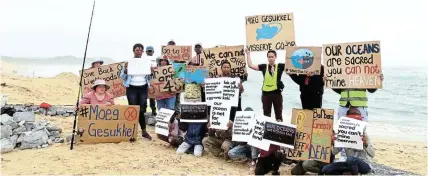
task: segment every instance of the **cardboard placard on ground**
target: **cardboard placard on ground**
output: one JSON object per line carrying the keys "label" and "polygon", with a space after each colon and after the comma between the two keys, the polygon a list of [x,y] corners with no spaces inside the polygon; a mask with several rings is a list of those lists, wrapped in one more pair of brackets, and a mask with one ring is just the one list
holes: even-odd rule
{"label": "cardboard placard on ground", "polygon": [[332,109],[318,109],[313,109],[313,118],[312,133],[312,137],[309,152],[309,159],[320,161],[326,163],[330,163],[331,150],[332,150],[331,142],[331,137],[333,132],[334,110]]}
{"label": "cardboard placard on ground", "polygon": [[147,75],[151,74],[151,68],[152,62],[150,59],[146,58],[145,59],[139,58],[133,58],[128,60],[128,75]]}
{"label": "cardboard placard on ground", "polygon": [[222,73],[221,69],[221,65],[224,60],[227,60],[231,65],[231,69],[230,71],[232,76],[242,76],[246,74],[247,73],[246,66],[245,56],[244,52],[244,48],[243,44],[238,46],[232,46],[212,48],[208,48],[203,50],[204,60],[204,66],[208,66],[210,70],[210,77],[213,78],[219,77]]}
{"label": "cardboard placard on ground", "polygon": [[175,46],[169,45],[167,46],[162,46],[162,54],[164,58],[165,59],[169,59],[177,61],[189,61],[192,57],[192,46],[181,46],[173,45]]}
{"label": "cardboard placard on ground", "polygon": [[250,139],[252,130],[251,123],[255,117],[255,112],[251,111],[237,111],[235,117],[233,124],[233,128],[232,141],[242,142],[246,142]]}
{"label": "cardboard placard on ground", "polygon": [[366,127],[366,122],[346,117],[340,117],[339,120],[335,121],[334,126],[334,130],[336,134],[336,138],[334,142],[334,146],[338,148],[350,148],[359,150],[363,150],[363,142],[361,136],[363,136],[365,127]]}
{"label": "cardboard placard on ground", "polygon": [[170,135],[169,134],[169,121],[175,112],[176,111],[164,108],[161,108],[158,112],[156,116],[156,120],[155,133],[160,134],[166,136]]}
{"label": "cardboard placard on ground", "polygon": [[294,150],[288,150],[287,155],[288,159],[300,161],[301,160],[308,160],[309,156],[309,148],[311,141],[312,130],[313,118],[313,111],[311,110],[295,109],[293,107],[292,113],[292,117],[291,124],[292,124],[296,125],[296,129],[297,129],[295,145]]}
{"label": "cardboard placard on ground", "polygon": [[286,47],[291,47],[295,46],[294,18],[293,13],[284,13],[280,14],[274,14],[251,16],[245,16],[246,24],[246,46],[249,51],[257,51],[280,50],[285,50]]}
{"label": "cardboard placard on ground", "polygon": [[271,144],[280,146],[285,147],[290,149],[294,149],[296,134],[296,125],[276,122],[266,122],[265,124],[263,136],[263,140],[265,140],[269,143]]}
{"label": "cardboard placard on ground", "polygon": [[208,122],[207,115],[207,105],[203,102],[181,102],[180,107],[181,113],[180,122],[197,123],[204,122]]}
{"label": "cardboard placard on ground", "polygon": [[186,66],[185,77],[185,83],[191,83],[202,84],[204,81],[204,79],[209,77],[209,71],[208,67],[204,66]]}
{"label": "cardboard placard on ground", "polygon": [[78,118],[77,129],[78,133],[77,138],[77,143],[107,143],[114,142],[112,143],[123,142],[132,142],[137,140],[138,131],[139,123],[139,106],[119,105],[113,105],[109,106],[101,105],[88,105],[80,105],[78,112]]}
{"label": "cardboard placard on ground", "polygon": [[[184,91],[184,81],[177,78],[176,77],[173,81],[161,82],[155,82],[155,80],[150,80],[150,86],[148,89],[148,97],[150,98],[154,98],[158,97],[159,98],[165,96],[172,93],[174,94],[179,93]],[[161,89],[165,90],[165,89],[169,90],[171,87],[171,92],[167,91],[162,92]]]}
{"label": "cardboard placard on ground", "polygon": [[[119,62],[121,63],[116,63],[107,65],[103,65],[97,68],[95,68],[87,69],[83,70],[83,83],[82,81],[83,93],[86,94],[93,90],[91,89],[96,79],[102,79],[106,81],[106,82],[110,87],[110,88],[107,92],[111,93],[115,98],[118,97],[125,96],[126,94],[126,87],[123,85],[123,81],[120,77],[120,73],[122,68],[124,64],[124,62]],[[82,74],[82,71],[80,71],[80,74]]]}
{"label": "cardboard placard on ground", "polygon": [[214,101],[214,102],[211,107],[210,114],[210,128],[221,130],[226,130],[228,129],[227,125],[229,121],[230,118],[231,106],[220,101]]}
{"label": "cardboard placard on ground", "polygon": [[325,87],[330,88],[336,88],[340,89],[347,88],[361,88],[365,89],[378,88],[382,88],[382,81],[380,77],[382,73],[381,58],[381,50],[380,41],[368,41],[366,42],[345,43],[335,44],[327,44],[323,45],[324,77],[326,78],[325,83]]}
{"label": "cardboard placard on ground", "polygon": [[322,51],[322,47],[287,47],[286,50],[285,68],[285,72],[288,74],[302,74],[306,75],[309,71],[310,72],[314,75],[320,75],[321,73],[321,63]]}

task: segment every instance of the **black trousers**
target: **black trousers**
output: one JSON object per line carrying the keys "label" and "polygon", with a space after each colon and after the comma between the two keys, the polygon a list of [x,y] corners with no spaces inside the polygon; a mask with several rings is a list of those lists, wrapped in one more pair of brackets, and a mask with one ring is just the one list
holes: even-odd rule
{"label": "black trousers", "polygon": [[255,175],[264,175],[268,173],[272,170],[274,173],[278,172],[283,158],[283,153],[282,153],[278,151],[274,152],[266,157],[259,157],[257,162],[255,171]]}
{"label": "black trousers", "polygon": [[315,108],[321,108],[322,106],[322,94],[317,93],[309,94],[305,93],[301,93],[300,98],[301,98],[302,108],[303,109],[309,109],[311,110]]}
{"label": "black trousers", "polygon": [[[156,112],[156,106],[155,102],[156,102],[155,98],[150,98],[149,101],[152,112],[152,113],[155,112]],[[144,109],[147,109],[147,104],[146,102]]]}
{"label": "black trousers", "polygon": [[140,106],[139,119],[139,123],[141,128],[143,132],[146,130],[146,126],[144,113],[146,112],[146,108],[143,107],[147,107],[148,88],[147,84],[143,86],[134,86],[130,85],[130,86],[126,88],[126,95],[128,100],[128,104],[131,105],[138,105]]}

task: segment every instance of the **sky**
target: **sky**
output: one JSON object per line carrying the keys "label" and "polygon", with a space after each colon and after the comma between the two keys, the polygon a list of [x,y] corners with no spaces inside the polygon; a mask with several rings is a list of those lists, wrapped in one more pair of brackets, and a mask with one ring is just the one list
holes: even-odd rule
{"label": "sky", "polygon": [[[380,40],[381,47],[382,66],[428,66],[425,61],[428,57],[423,51],[427,50],[428,14],[428,0],[360,0],[356,1],[330,0],[276,0],[253,1],[211,0],[200,1],[194,0],[157,0],[153,1],[139,0],[98,0],[96,3],[87,55],[87,57],[109,57],[119,61],[123,61],[133,57],[132,48],[133,44],[140,43],[154,46],[156,54],[160,55],[160,47],[173,38],[178,45],[193,45],[201,42],[205,48],[213,47],[217,45],[245,45],[245,16],[282,13],[293,13],[295,22],[295,37],[297,46],[320,46],[326,44]],[[18,57],[50,57],[70,55],[83,58],[93,0],[0,0],[0,55]],[[266,52],[252,53],[253,63],[266,62]],[[282,63],[285,59],[285,52],[279,52],[278,61]]]}

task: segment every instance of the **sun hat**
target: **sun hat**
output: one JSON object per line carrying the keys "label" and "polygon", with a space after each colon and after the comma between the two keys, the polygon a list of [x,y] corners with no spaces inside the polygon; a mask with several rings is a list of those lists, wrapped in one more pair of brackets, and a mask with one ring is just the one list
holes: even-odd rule
{"label": "sun hat", "polygon": [[99,60],[92,62],[91,66],[92,65],[95,63],[100,63],[102,66],[104,62],[105,61]]}
{"label": "sun hat", "polygon": [[197,45],[196,43],[194,47],[196,48],[198,46],[202,48],[202,44],[201,43],[197,43]]}
{"label": "sun hat", "polygon": [[95,81],[93,87],[92,85],[92,89],[95,90],[96,87],[100,85],[104,85],[105,87],[105,89],[106,91],[110,89],[110,86],[106,84],[105,80],[101,79],[99,79]]}

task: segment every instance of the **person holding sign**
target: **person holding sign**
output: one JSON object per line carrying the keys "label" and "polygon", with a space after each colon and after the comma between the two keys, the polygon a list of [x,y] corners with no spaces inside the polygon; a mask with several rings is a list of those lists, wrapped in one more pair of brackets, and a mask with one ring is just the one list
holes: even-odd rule
{"label": "person holding sign", "polygon": [[[123,84],[126,88],[126,93],[129,105],[139,105],[140,107],[139,121],[142,132],[142,137],[150,140],[153,138],[147,133],[146,128],[145,115],[146,109],[143,107],[146,107],[148,95],[148,89],[149,85],[150,75],[128,75],[128,63],[125,63],[125,67],[122,68],[120,76],[123,80]],[[141,58],[144,51],[144,46],[138,43],[133,46],[134,58]]]}
{"label": "person holding sign", "polygon": [[[197,66],[203,66],[204,64],[204,58],[205,57],[201,57],[202,50],[202,44],[199,43],[195,44],[194,49],[194,50],[196,54],[196,56],[195,56],[189,61],[188,65]],[[203,56],[203,53],[202,55]]]}
{"label": "person holding sign", "polygon": [[324,67],[325,66],[321,65],[321,71],[320,75],[314,75],[313,76],[311,72],[309,72],[305,75],[291,74],[289,75],[294,82],[299,85],[301,94],[300,96],[302,107],[302,109],[307,109],[311,110],[315,108],[321,108],[322,106],[322,99],[324,91],[324,83],[323,79],[324,71]]}
{"label": "person holding sign", "polygon": [[[242,111],[241,104],[241,98],[243,91],[244,93],[244,88],[242,83],[242,79],[240,77],[241,81],[239,84],[239,92],[238,105],[237,107],[233,107],[231,108],[230,119],[232,121],[234,121],[235,115],[237,110],[238,111]],[[224,60],[221,65],[222,75],[219,77],[223,77],[234,78],[237,76],[232,75],[230,71],[231,69],[231,63],[226,60]]]}
{"label": "person holding sign", "polygon": [[92,62],[91,67],[92,68],[97,68],[101,66],[102,64],[103,66],[104,61],[100,60],[99,60]]}
{"label": "person holding sign", "polygon": [[96,80],[95,80],[94,84],[92,87],[92,91],[85,95],[79,102],[79,104],[91,104],[110,105],[114,105],[114,96],[106,91],[110,89],[110,85],[109,87],[104,80],[100,79]]}
{"label": "person holding sign", "polygon": [[246,49],[247,59],[247,63],[250,68],[256,71],[262,71],[264,78],[262,89],[262,96],[263,112],[265,116],[271,117],[271,110],[273,105],[275,113],[276,120],[282,123],[282,112],[283,106],[282,108],[283,100],[281,92],[285,88],[281,80],[281,76],[285,69],[285,63],[274,64],[277,57],[276,51],[270,50],[267,52],[268,64],[262,64],[256,65],[252,64],[251,56],[250,55],[250,51]]}
{"label": "person holding sign", "polygon": [[[342,158],[337,162],[335,162],[323,167],[321,171],[324,174],[330,175],[337,174],[344,174],[344,172],[350,171],[352,175],[364,174],[368,174],[372,169],[371,163],[372,159],[375,155],[375,150],[371,144],[368,136],[365,129],[364,130],[362,138],[363,142],[363,150],[359,150],[350,148],[345,148],[346,158]],[[360,111],[356,108],[350,108],[347,112],[347,117],[359,120],[362,120],[363,118]],[[336,155],[343,149],[334,147],[332,150],[332,155]],[[333,137],[332,144],[336,138],[333,133],[332,139]]]}
{"label": "person holding sign", "polygon": [[[368,112],[367,110],[368,106],[368,102],[367,91],[371,93],[375,93],[377,89],[331,89],[334,91],[339,94],[341,96],[339,100],[340,105],[338,109],[338,117],[341,117],[345,115],[348,110],[352,107],[356,107],[361,113],[364,121],[368,121]],[[380,77],[380,79],[383,83],[383,73]]]}
{"label": "person holding sign", "polygon": [[[162,108],[173,110],[174,110],[176,99],[175,93],[169,92],[168,93],[163,95],[159,97],[156,97],[157,103],[157,108],[160,110]],[[161,59],[159,62],[159,66],[165,66],[170,65],[168,59]]]}
{"label": "person holding sign", "polygon": [[222,156],[226,159],[228,159],[228,153],[229,151],[233,146],[231,141],[232,137],[232,127],[233,123],[234,122],[230,121],[227,125],[228,129],[226,130],[217,130],[210,128],[210,124],[209,122],[207,126],[208,128],[208,136],[204,138],[203,137],[202,143],[204,147],[208,149],[208,150],[213,156],[217,157]]}

